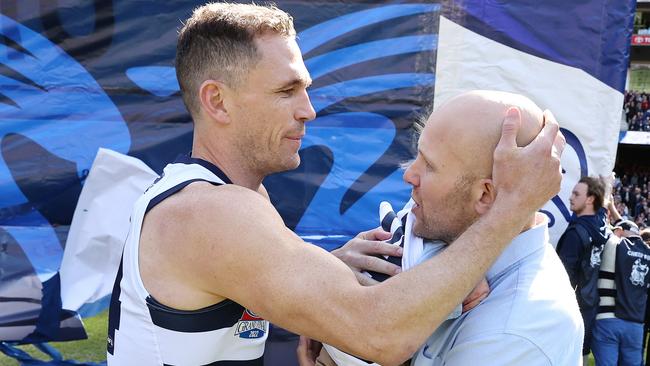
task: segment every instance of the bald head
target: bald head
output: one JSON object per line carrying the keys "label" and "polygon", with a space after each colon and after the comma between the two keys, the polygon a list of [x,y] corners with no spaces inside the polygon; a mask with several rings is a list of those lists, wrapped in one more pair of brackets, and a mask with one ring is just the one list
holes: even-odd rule
{"label": "bald head", "polygon": [[432,113],[428,120],[422,135],[421,143],[428,141],[438,144],[442,144],[452,157],[474,175],[482,178],[491,176],[493,161],[493,153],[501,135],[501,127],[508,111],[514,106],[520,112],[514,111],[509,112],[520,116],[521,124],[517,137],[517,145],[522,146],[527,145],[535,138],[542,128],[543,124],[543,112],[533,101],[522,95],[505,92],[480,90],[463,93],[447,101]]}
{"label": "bald head", "polygon": [[[448,101],[431,114],[420,137],[417,157],[404,173],[404,180],[412,186],[413,212],[417,218],[413,229],[415,234],[424,238],[437,239],[450,243],[469,227],[479,217],[489,211],[496,197],[496,188],[492,180],[493,160],[494,151],[501,137],[501,130],[505,118],[513,118],[520,122],[516,143],[521,146],[529,144],[542,129],[543,113],[532,101],[520,95],[494,91],[472,91],[458,96]],[[525,229],[533,225],[536,219],[532,215]]]}

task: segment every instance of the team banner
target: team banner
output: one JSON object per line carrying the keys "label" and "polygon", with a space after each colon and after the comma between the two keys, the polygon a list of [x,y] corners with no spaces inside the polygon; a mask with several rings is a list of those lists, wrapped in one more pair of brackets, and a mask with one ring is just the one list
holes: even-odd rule
{"label": "team banner", "polygon": [[[288,226],[304,238],[330,250],[359,232],[376,226],[376,212],[381,200],[400,208],[408,199],[411,189],[402,181],[400,164],[414,157],[412,122],[423,115],[435,98],[436,104],[461,91],[477,88],[513,91],[527,95],[544,108],[552,109],[565,131],[570,146],[563,160],[567,176],[561,194],[545,207],[555,231],[562,230],[568,218],[568,191],[581,174],[604,174],[613,167],[635,1],[584,0],[580,2],[519,0],[509,2],[463,1],[379,2],[277,1],[277,5],[293,15],[304,60],[314,81],[309,93],[319,117],[308,123],[298,170],[270,176],[264,181],[272,200]],[[87,302],[62,299],[60,293],[82,275],[67,269],[59,273],[73,213],[100,147],[137,159],[159,174],[166,163],[191,149],[192,124],[181,99],[173,65],[178,26],[202,2],[173,0],[162,2],[116,0],[70,1],[2,1],[0,13],[0,340],[30,342],[84,338],[78,314],[91,315],[106,304],[104,291],[88,289]],[[78,260],[102,261],[75,244]]]}
{"label": "team banner", "polygon": [[526,95],[544,109],[550,109],[558,120],[568,143],[562,157],[563,175],[562,190],[541,210],[550,217],[551,241],[555,244],[571,219],[568,200],[574,186],[581,176],[590,175],[610,176],[614,166],[619,133],[634,11],[636,1],[587,1],[580,4],[558,0],[545,1],[541,4],[533,0],[519,0],[511,2],[494,2],[479,0],[465,0],[454,3],[441,18],[436,73],[435,106],[454,95],[471,89],[497,89]]}
{"label": "team banner", "polygon": [[[90,2],[3,2],[0,8],[0,235],[2,242],[0,297],[0,340],[30,342],[84,338],[77,312],[90,316],[106,304],[105,284],[92,288],[109,277],[87,271],[102,269],[115,255],[98,255],[98,240],[86,231],[100,229],[97,224],[74,230],[65,257],[63,253],[75,207],[99,148],[137,158],[157,173],[176,156],[190,151],[192,124],[181,100],[173,66],[177,31],[181,24],[201,2],[175,1],[160,2],[98,1]],[[339,3],[290,1],[277,4],[294,15],[300,46],[314,82],[310,94],[319,119],[308,124],[308,135],[300,152],[303,164],[295,171],[270,177],[264,184],[289,227],[331,249],[359,231],[374,227],[377,202],[388,199],[398,206],[409,198],[409,189],[402,182],[398,164],[413,157],[411,123],[433,98],[435,52],[440,5],[436,3],[359,2]],[[78,208],[78,223],[98,222],[83,217],[85,206]],[[104,236],[105,246],[116,242]],[[59,272],[62,260],[66,268]],[[86,291],[78,290],[85,283]]]}

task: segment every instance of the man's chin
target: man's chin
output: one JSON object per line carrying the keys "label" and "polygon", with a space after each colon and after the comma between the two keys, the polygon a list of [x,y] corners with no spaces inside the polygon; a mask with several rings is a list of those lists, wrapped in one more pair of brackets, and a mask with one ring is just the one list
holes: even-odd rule
{"label": "man's chin", "polygon": [[413,234],[421,238],[431,240],[431,236],[433,236],[428,231],[416,224],[413,227]]}
{"label": "man's chin", "polygon": [[300,164],[301,160],[299,154],[296,153],[295,156],[289,157],[280,162],[275,168],[273,172],[271,173],[279,173],[293,170],[297,168]]}

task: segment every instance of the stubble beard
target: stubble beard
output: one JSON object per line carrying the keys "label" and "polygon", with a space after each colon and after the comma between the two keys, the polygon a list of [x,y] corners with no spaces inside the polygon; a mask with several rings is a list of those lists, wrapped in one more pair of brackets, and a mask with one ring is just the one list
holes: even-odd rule
{"label": "stubble beard", "polygon": [[437,213],[432,213],[426,217],[418,219],[413,229],[414,234],[425,239],[432,240],[440,240],[450,245],[454,241],[478,218],[478,214],[470,212],[465,206],[465,200],[469,195],[470,189],[469,185],[452,192],[444,198],[441,204],[441,208],[450,208],[447,213],[440,211]]}

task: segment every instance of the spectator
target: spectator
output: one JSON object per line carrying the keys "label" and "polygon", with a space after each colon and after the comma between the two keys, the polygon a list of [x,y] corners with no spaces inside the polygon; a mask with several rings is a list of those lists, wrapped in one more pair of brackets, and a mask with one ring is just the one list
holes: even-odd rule
{"label": "spectator", "polygon": [[643,131],[650,132],[650,95],[644,92],[626,91],[625,94],[622,112],[624,116],[628,131]]}
{"label": "spectator", "polygon": [[596,365],[611,365],[636,366],[642,363],[644,329],[643,325],[646,311],[647,289],[649,284],[647,275],[650,262],[650,248],[642,239],[639,234],[639,228],[633,223],[629,221],[621,221],[616,225],[616,230],[623,239],[619,242],[618,240],[608,240],[602,253],[598,285],[600,300],[600,304],[593,331],[592,348]]}
{"label": "spectator", "polygon": [[586,177],[581,178],[574,188],[570,198],[570,209],[576,215],[560,238],[556,250],[568,274],[571,285],[575,290],[577,299],[583,319],[585,333],[582,353],[584,357],[584,362],[586,366],[586,358],[590,351],[592,335],[592,327],[596,317],[598,302],[598,291],[597,284],[599,271],[601,263],[601,254],[611,232],[608,228],[606,222],[607,211],[604,206],[604,200],[607,192],[604,181],[597,177]]}

